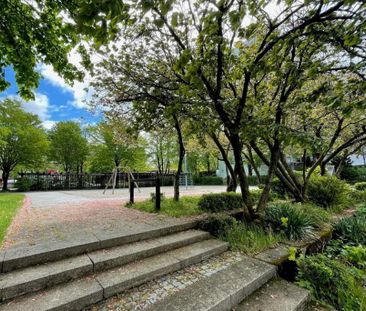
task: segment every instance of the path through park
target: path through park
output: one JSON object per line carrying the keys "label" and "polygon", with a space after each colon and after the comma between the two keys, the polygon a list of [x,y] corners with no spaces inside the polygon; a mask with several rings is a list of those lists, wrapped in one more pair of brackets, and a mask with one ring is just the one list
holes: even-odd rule
{"label": "path through park", "polygon": [[[123,207],[128,201],[129,197],[128,189],[117,189],[114,195],[109,189],[104,196],[102,190],[83,190],[65,191],[31,192],[26,193],[26,199],[23,207],[15,218],[9,229],[3,245],[4,249],[12,246],[33,245],[50,240],[54,241],[74,239],[75,237],[96,234],[103,232],[117,231],[121,228],[123,229],[150,224],[162,221],[175,221],[165,216],[144,213]],[[213,192],[221,192],[225,190],[225,186],[196,186],[187,188],[181,187],[181,195],[198,195]],[[155,188],[141,188],[141,192],[135,191],[136,200],[148,199]],[[173,197],[173,187],[162,187],[162,192],[168,197]]]}

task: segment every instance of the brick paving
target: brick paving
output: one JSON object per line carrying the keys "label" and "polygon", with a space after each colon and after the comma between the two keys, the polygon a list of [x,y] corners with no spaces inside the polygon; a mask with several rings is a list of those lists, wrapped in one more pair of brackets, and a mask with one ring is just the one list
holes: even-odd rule
{"label": "brick paving", "polygon": [[[110,189],[104,196],[102,190],[48,191],[50,192],[28,192],[23,206],[14,219],[8,231],[3,243],[2,248],[6,248],[16,246],[29,246],[44,242],[46,240],[64,240],[71,239],[76,235],[81,235],[86,233],[91,234],[96,231],[114,231],[120,228],[132,227],[134,224],[141,225],[145,225],[175,221],[167,216],[146,213],[122,207],[128,200],[128,189],[118,189],[113,196]],[[225,186],[197,186],[188,188],[181,187],[181,195],[199,195],[204,193],[217,192],[221,192],[225,190]],[[136,190],[136,200],[143,200],[149,198],[153,188],[141,188],[141,194]],[[162,191],[168,198],[173,195],[173,187],[162,187]]]}

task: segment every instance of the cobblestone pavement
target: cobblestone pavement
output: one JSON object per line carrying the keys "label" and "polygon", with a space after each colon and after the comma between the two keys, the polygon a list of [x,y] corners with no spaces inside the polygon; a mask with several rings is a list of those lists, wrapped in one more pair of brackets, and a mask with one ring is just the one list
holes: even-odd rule
{"label": "cobblestone pavement", "polygon": [[[128,200],[128,189],[117,189],[114,195],[110,189],[104,196],[102,190],[88,190],[33,192],[25,193],[26,197],[24,205],[17,214],[9,228],[3,243],[2,248],[17,246],[26,246],[38,244],[48,240],[56,241],[69,239],[76,235],[80,236],[103,231],[115,231],[120,228],[124,229],[135,226],[141,226],[155,224],[159,222],[171,222],[175,219],[160,215],[145,213],[132,209],[122,207]],[[225,186],[195,186],[186,188],[181,186],[181,195],[198,195],[213,192],[221,192],[225,190]],[[136,200],[148,199],[155,188],[141,188],[141,194],[136,190]],[[173,187],[162,187],[162,191],[168,197],[173,196]]]}
{"label": "cobblestone pavement", "polygon": [[119,295],[110,298],[92,307],[85,310],[86,311],[132,311],[143,310],[159,300],[164,298],[169,295],[179,291],[201,279],[208,277],[213,274],[226,268],[232,264],[237,262],[245,258],[240,253],[228,251],[218,256],[213,257],[198,264],[192,265],[184,269],[162,277],[126,291]]}

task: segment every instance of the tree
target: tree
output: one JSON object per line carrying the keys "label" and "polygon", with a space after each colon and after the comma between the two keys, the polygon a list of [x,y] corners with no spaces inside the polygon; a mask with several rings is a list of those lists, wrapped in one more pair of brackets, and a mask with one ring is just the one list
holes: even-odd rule
{"label": "tree", "polygon": [[68,55],[73,48],[78,46],[78,50],[87,62],[87,55],[83,46],[80,42],[81,38],[88,39],[94,39],[95,44],[100,44],[116,33],[116,23],[127,19],[127,7],[119,0],[104,1],[66,0],[53,1],[39,0],[32,1],[20,0],[2,0],[0,8],[0,53],[1,57],[0,74],[0,92],[10,86],[4,77],[4,71],[7,66],[12,66],[15,72],[20,96],[29,99],[34,97],[33,92],[38,86],[40,75],[36,69],[39,63],[52,65],[55,71],[66,80],[71,83],[74,79],[81,79],[82,73],[68,61]]}
{"label": "tree", "polygon": [[17,165],[23,165],[30,167],[38,165],[43,159],[43,157],[46,152],[48,144],[46,135],[41,125],[41,122],[37,116],[26,112],[22,108],[20,102],[12,99],[5,99],[0,102],[0,167],[2,171],[3,187],[2,186],[3,191],[7,191],[9,174],[15,169]]}
{"label": "tree", "polygon": [[160,175],[169,174],[172,172],[177,165],[178,161],[177,152],[178,147],[173,135],[169,129],[156,129],[151,131],[148,135],[148,147],[147,149],[151,164],[157,170]]}
{"label": "tree", "polygon": [[49,153],[50,155],[50,159],[55,161],[63,166],[65,173],[69,173],[73,171],[80,173],[83,173],[83,166],[88,154],[88,144],[87,140],[83,134],[79,124],[72,121],[63,121],[58,123],[49,131],[50,149]]}
{"label": "tree", "polygon": [[140,170],[146,167],[146,162],[145,143],[139,135],[135,134],[131,134],[128,130],[128,126],[126,122],[120,118],[116,120],[106,120],[101,122],[97,125],[88,128],[88,132],[91,139],[91,160],[90,158],[91,171],[96,172],[110,172],[116,167],[123,170]]}
{"label": "tree", "polygon": [[[133,47],[137,53],[129,53],[136,57],[132,62],[123,58],[119,59],[120,63],[126,61],[131,66],[123,66],[122,70],[127,78],[122,86],[113,77],[108,80],[110,88],[120,89],[126,94],[133,89],[136,95],[146,94],[152,99],[168,92],[176,104],[178,98],[184,114],[191,109],[197,123],[208,116],[219,123],[218,129],[224,132],[232,148],[239,182],[244,203],[244,217],[249,220],[262,215],[267,202],[273,175],[281,176],[281,180],[293,190],[299,200],[304,200],[303,188],[297,182],[296,177],[286,161],[284,151],[289,141],[286,137],[288,115],[296,102],[295,94],[304,87],[305,82],[327,71],[349,70],[364,80],[365,48],[365,8],[362,1],[317,1],[279,1],[279,14],[271,13],[266,2],[250,1],[152,1],[129,2],[131,18],[135,20],[134,25],[126,28],[123,33],[136,33],[131,38],[130,45],[124,43],[123,48]],[[248,143],[268,167],[268,174],[258,206],[254,208],[243,163],[243,149]],[[147,80],[150,84],[137,85],[131,72],[138,63],[140,80]],[[110,104],[118,104],[118,100],[110,98]],[[116,57],[112,57],[112,62],[116,63]],[[339,60],[344,60],[339,67]],[[155,82],[157,74],[160,78]]]}
{"label": "tree", "polygon": [[[174,199],[179,201],[179,183],[183,165],[185,150],[182,127],[183,123],[183,103],[179,95],[175,79],[169,76],[166,63],[153,55],[155,61],[146,67],[150,47],[136,44],[133,31],[125,33],[125,38],[128,42],[119,49],[106,49],[101,52],[104,56],[104,60],[95,67],[92,75],[96,78],[92,84],[95,90],[93,102],[99,107],[106,108],[109,115],[122,116],[127,116],[135,126],[135,130],[142,130],[156,134],[161,129],[168,131],[174,131],[176,135],[178,159],[174,179]],[[166,170],[161,168],[158,162],[158,171],[163,172]],[[163,159],[159,156],[159,161]]]}

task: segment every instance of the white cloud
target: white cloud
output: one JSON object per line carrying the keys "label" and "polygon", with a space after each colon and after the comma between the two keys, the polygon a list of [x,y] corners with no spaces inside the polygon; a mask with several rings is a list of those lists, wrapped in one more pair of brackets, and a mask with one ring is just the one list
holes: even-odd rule
{"label": "white cloud", "polygon": [[43,127],[47,130],[49,130],[58,122],[50,120],[45,120],[47,121],[42,122]]}
{"label": "white cloud", "polygon": [[84,108],[88,105],[84,102],[89,98],[90,94],[85,90],[88,86],[88,77],[85,77],[84,81],[80,82],[81,81],[76,81],[71,85],[67,84],[62,77],[60,77],[53,69],[51,65],[40,65],[39,69],[44,79],[48,80],[52,84],[56,86],[61,88],[64,92],[68,92],[72,94],[73,100],[69,102],[72,105],[77,108]]}
{"label": "white cloud", "polygon": [[17,95],[12,95],[8,97],[12,97],[21,102],[23,109],[28,112],[38,115],[38,116],[42,122],[43,127],[48,130],[52,128],[52,127],[56,122],[57,121],[49,120],[50,117],[49,110],[51,106],[49,103],[49,98],[44,94],[40,93],[36,93],[35,95],[35,99],[31,101],[25,101]]}
{"label": "white cloud", "polygon": [[[65,82],[63,78],[61,77],[54,71],[52,65],[39,64],[39,70],[42,75],[44,79],[48,80],[50,83],[61,88],[65,92],[71,93],[73,97],[73,100],[67,103],[79,109],[86,108],[87,104],[86,102],[90,99],[92,94],[92,89],[88,86],[91,79],[90,75],[86,71],[83,81],[76,81],[71,85]],[[79,53],[74,49],[69,55],[69,61],[78,68],[83,68],[81,64],[82,59]],[[97,59],[97,55],[91,55],[92,62],[95,62]]]}
{"label": "white cloud", "polygon": [[50,117],[48,113],[49,104],[49,100],[47,96],[45,94],[37,93],[35,95],[35,100],[26,102],[22,101],[22,105],[25,111],[38,115],[41,120],[45,121]]}

